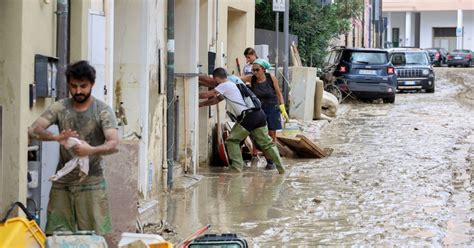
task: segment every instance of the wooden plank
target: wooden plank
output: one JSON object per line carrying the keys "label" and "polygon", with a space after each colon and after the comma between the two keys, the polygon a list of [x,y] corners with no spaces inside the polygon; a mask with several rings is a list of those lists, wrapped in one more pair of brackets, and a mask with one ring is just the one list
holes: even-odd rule
{"label": "wooden plank", "polygon": [[290,158],[296,158],[298,157],[294,151],[290,148],[281,142],[277,139],[276,142],[277,147],[281,156],[283,157]]}
{"label": "wooden plank", "polygon": [[278,140],[283,144],[287,146],[291,149],[301,157],[314,158],[322,158],[328,156],[332,153],[333,149],[329,148],[322,148],[303,135],[298,135],[294,137],[277,136]]}
{"label": "wooden plank", "polygon": [[315,151],[318,155],[320,157],[326,157],[327,155],[325,151],[310,140],[306,137],[302,135],[297,135],[298,138],[302,138],[301,139],[306,145],[310,147],[310,149]]}

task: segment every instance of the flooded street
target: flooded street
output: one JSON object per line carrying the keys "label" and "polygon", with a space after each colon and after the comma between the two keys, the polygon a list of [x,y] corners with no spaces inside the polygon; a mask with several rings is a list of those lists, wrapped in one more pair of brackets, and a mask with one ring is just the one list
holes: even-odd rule
{"label": "flooded street", "polygon": [[333,154],[326,159],[284,159],[289,171],[285,176],[255,168],[249,168],[241,175],[227,172],[218,168],[202,169],[198,172],[205,177],[199,185],[185,192],[175,193],[169,196],[161,217],[176,229],[177,234],[173,239],[182,239],[207,224],[211,224],[210,233],[237,233],[248,240],[252,247],[287,246],[312,247],[316,245],[329,246],[337,245],[390,246],[474,246],[473,190],[472,185],[474,150],[474,69],[446,68],[436,68],[436,92],[432,94],[424,93],[407,93],[397,94],[395,104],[376,104],[362,103],[350,104],[346,112],[324,127],[319,134],[302,132],[323,146],[334,148]]}

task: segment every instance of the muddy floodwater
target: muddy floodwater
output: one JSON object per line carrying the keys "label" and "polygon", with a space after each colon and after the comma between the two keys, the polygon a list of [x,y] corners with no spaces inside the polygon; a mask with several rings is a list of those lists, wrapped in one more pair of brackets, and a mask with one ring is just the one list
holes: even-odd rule
{"label": "muddy floodwater", "polygon": [[237,233],[248,240],[252,247],[269,247],[294,246],[298,247],[335,246],[474,246],[474,226],[472,178],[473,174],[474,145],[474,69],[449,68],[437,68],[436,92],[432,94],[426,93],[407,93],[397,94],[395,104],[365,103],[347,103],[347,111],[328,124],[318,133],[311,132],[311,125],[306,125],[303,132],[323,146],[334,148],[334,153],[326,159],[284,159],[289,171],[283,176],[257,168],[247,168],[241,176],[218,168],[200,169],[199,174],[206,176],[197,186],[185,192],[175,193],[166,200],[166,209],[161,215],[177,232],[173,239],[182,239],[207,224],[211,224],[210,233]]}

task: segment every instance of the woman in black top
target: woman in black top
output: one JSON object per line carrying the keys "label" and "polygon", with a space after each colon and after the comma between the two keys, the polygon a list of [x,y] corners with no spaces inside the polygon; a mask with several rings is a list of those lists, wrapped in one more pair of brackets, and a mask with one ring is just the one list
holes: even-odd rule
{"label": "woman in black top", "polygon": [[[286,111],[283,98],[277,78],[269,73],[265,70],[270,68],[270,64],[265,59],[256,59],[252,65],[252,69],[253,75],[241,77],[244,82],[251,82],[250,88],[260,100],[262,103],[262,107],[267,117],[267,123],[269,131],[269,134],[272,138],[274,143],[276,140],[276,130],[282,129],[281,122],[281,114],[288,122],[288,115]],[[267,169],[271,169],[275,167],[271,160],[267,159]]]}

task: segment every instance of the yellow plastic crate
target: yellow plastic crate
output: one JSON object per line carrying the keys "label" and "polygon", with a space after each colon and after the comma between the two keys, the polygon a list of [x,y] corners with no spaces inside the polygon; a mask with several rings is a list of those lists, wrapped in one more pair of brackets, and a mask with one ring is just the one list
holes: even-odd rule
{"label": "yellow plastic crate", "polygon": [[151,244],[150,243],[149,248],[173,248],[173,247],[172,243],[171,243],[167,241],[165,242],[163,242]]}
{"label": "yellow plastic crate", "polygon": [[40,228],[34,220],[29,221],[29,220],[23,217],[15,217],[9,219],[4,223],[0,223],[0,247],[15,247],[22,248],[39,247],[44,248],[46,238],[44,234]]}

